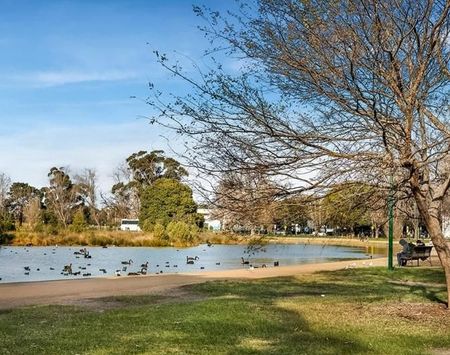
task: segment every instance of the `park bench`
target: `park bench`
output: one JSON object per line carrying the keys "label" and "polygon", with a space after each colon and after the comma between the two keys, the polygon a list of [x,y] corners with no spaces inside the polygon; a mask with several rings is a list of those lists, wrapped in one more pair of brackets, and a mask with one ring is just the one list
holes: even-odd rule
{"label": "park bench", "polygon": [[401,259],[405,261],[405,262],[417,260],[417,266],[419,266],[419,264],[420,260],[424,261],[428,259],[429,259],[430,264],[431,266],[431,251],[433,247],[434,246],[414,246],[414,247],[411,253],[407,255],[401,257]]}

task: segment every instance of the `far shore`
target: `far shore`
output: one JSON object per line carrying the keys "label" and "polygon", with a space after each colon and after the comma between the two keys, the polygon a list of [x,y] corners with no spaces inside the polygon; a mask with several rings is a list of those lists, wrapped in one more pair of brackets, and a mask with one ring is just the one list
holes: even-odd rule
{"label": "far shore", "polygon": [[[66,230],[61,231],[56,235],[51,234],[32,232],[25,230],[20,230],[3,236],[3,243],[0,245],[11,246],[69,246],[92,247],[98,246],[161,247],[171,246],[178,247],[190,247],[208,243],[214,244],[235,245],[246,245],[250,243],[254,243],[303,244],[311,244],[345,246],[358,247],[365,247],[369,245],[382,248],[387,246],[387,240],[383,238],[377,239],[372,238],[363,240],[346,236],[316,237],[312,235],[291,235],[287,236],[267,235],[247,235],[224,232],[212,232],[206,231],[199,233],[197,240],[189,244],[161,242],[161,240],[155,239],[152,233],[139,232],[88,230],[77,233]],[[2,239],[0,236],[0,243]]]}
{"label": "far shore", "polygon": [[387,239],[372,239],[361,240],[357,238],[350,238],[346,236],[341,237],[337,236],[328,237],[328,238],[323,237],[305,236],[293,236],[277,237],[269,236],[268,238],[269,242],[273,243],[296,244],[311,244],[344,246],[357,247],[364,247],[370,245],[378,247],[383,247],[388,245]]}

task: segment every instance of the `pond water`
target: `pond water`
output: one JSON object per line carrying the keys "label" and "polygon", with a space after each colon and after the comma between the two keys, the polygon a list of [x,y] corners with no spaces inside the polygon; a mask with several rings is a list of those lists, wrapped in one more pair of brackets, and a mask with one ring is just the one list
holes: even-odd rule
{"label": "pond water", "polygon": [[[196,247],[186,248],[114,247],[88,247],[87,250],[92,258],[86,258],[82,255],[76,255],[75,252],[80,252],[80,247],[22,247],[0,246],[0,283],[52,280],[106,276],[115,276],[118,269],[123,277],[130,272],[137,272],[141,270],[141,264],[148,262],[148,274],[164,273],[177,273],[247,268],[252,266],[260,267],[264,264],[268,267],[274,267],[274,262],[278,262],[280,266],[341,260],[361,259],[380,256],[381,252],[374,249],[325,245],[297,244],[270,244],[264,247],[265,251],[260,251],[253,254],[246,252],[246,246],[238,245],[201,245]],[[69,275],[63,272],[64,265],[72,264],[72,272],[79,275]],[[187,264],[187,257],[198,257],[193,264]],[[241,264],[242,257],[250,262],[246,265]],[[129,265],[124,265],[122,261],[134,261]]]}

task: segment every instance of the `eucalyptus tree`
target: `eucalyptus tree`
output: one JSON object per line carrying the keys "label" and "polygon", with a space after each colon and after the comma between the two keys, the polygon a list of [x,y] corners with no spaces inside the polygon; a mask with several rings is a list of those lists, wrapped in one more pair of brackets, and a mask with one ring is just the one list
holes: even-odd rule
{"label": "eucalyptus tree", "polygon": [[15,221],[19,223],[19,226],[22,226],[24,219],[24,213],[28,205],[35,199],[40,197],[40,191],[36,188],[28,184],[29,183],[14,182],[11,186],[8,193],[8,197],[7,201],[8,209],[14,217]]}
{"label": "eucalyptus tree", "polygon": [[180,181],[189,174],[177,160],[166,156],[162,150],[148,151],[140,151],[132,154],[126,159],[125,164],[120,165],[114,172],[114,177],[115,183],[112,188],[112,197],[104,197],[104,203],[112,209],[119,218],[130,218],[139,215],[141,207],[141,199],[144,191],[158,180],[162,178],[166,178]]}
{"label": "eucalyptus tree", "polygon": [[79,195],[83,201],[83,205],[88,208],[89,212],[89,216],[92,221],[98,226],[100,225],[100,218],[99,216],[100,212],[97,205],[98,192],[97,179],[97,175],[95,169],[85,169],[80,173],[75,176],[75,182],[79,191]]}
{"label": "eucalyptus tree", "polygon": [[69,174],[68,168],[60,167],[61,168],[53,167],[48,174],[49,180],[49,186],[42,189],[44,197],[44,203],[47,209],[55,215],[59,224],[65,228],[70,223],[72,216],[75,211],[82,203],[82,198],[80,198],[79,192],[76,186],[72,181]]}
{"label": "eucalyptus tree", "polygon": [[9,176],[4,173],[0,173],[0,213],[2,213],[5,211],[7,199],[8,197],[8,192],[11,186],[11,180]]}
{"label": "eucalyptus tree", "polygon": [[335,184],[365,183],[379,189],[392,190],[413,197],[430,235],[446,274],[447,289],[450,290],[450,250],[441,231],[441,207],[450,185],[450,133],[448,100],[450,84],[449,12],[450,2],[442,0],[381,0],[373,1],[355,0],[327,1],[261,0],[248,7],[242,5],[238,14],[223,17],[217,12],[196,8],[196,12],[207,20],[204,32],[212,41],[212,53],[219,49],[227,51],[228,56],[242,59],[244,65],[239,75],[229,74],[220,66],[215,70],[189,76],[176,64],[170,63],[165,55],[158,55],[162,65],[177,76],[192,84],[189,95],[170,99],[158,94],[148,102],[160,111],[155,120],[190,137],[192,159],[203,172],[211,174],[233,170],[255,171],[264,168],[290,194],[305,192],[324,194]]}

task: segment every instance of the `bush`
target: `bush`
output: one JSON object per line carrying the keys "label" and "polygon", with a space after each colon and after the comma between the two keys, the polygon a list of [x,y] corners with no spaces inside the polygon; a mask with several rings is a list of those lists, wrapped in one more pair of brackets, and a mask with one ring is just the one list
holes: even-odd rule
{"label": "bush", "polygon": [[70,227],[70,229],[74,232],[80,233],[87,228],[87,224],[84,213],[82,209],[79,209],[74,215],[72,223]]}
{"label": "bush", "polygon": [[155,226],[151,221],[147,219],[142,224],[142,230],[146,232],[150,232],[150,233],[154,231]]}
{"label": "bush", "polygon": [[153,232],[153,236],[156,242],[160,244],[160,245],[164,245],[167,244],[168,240],[167,236],[166,231],[163,225],[159,223],[158,223],[154,225]]}
{"label": "bush", "polygon": [[0,233],[6,232],[9,231],[13,231],[15,228],[14,222],[11,215],[5,213],[5,214],[0,215]]}
{"label": "bush", "polygon": [[198,228],[194,225],[190,225],[182,221],[175,222],[170,222],[167,227],[167,234],[169,238],[170,243],[176,245],[180,245],[184,246],[191,245],[195,242],[198,234]]}

